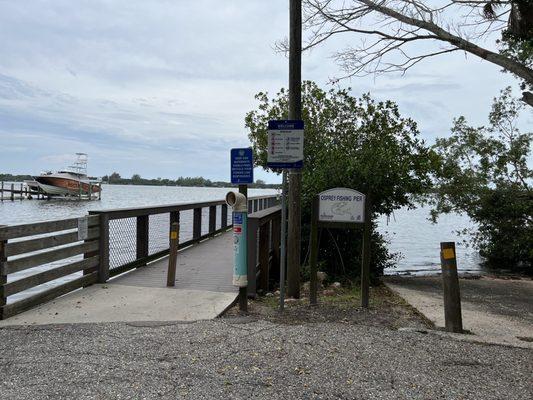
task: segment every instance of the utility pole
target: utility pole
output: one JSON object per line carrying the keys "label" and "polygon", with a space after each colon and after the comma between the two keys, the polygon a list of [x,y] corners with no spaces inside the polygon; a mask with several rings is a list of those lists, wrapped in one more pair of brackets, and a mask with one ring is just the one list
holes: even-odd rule
{"label": "utility pole", "polygon": [[[287,277],[288,285],[287,296],[296,298],[300,298],[300,251],[301,243],[300,239],[301,235],[301,194],[302,176],[300,170],[291,170],[289,174],[288,228],[287,253]],[[301,63],[302,41],[302,4],[301,0],[290,0],[289,59],[289,120],[298,120],[302,119],[301,95]]]}

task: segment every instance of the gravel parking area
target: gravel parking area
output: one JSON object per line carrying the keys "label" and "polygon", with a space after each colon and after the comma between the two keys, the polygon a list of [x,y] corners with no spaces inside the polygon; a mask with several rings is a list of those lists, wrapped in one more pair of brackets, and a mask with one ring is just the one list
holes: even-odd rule
{"label": "gravel parking area", "polygon": [[533,399],[533,350],[463,342],[438,334],[396,330],[373,326],[336,322],[281,324],[237,316],[230,318],[192,323],[112,323],[0,328],[0,399],[150,399],[154,398],[227,399],[297,399]]}

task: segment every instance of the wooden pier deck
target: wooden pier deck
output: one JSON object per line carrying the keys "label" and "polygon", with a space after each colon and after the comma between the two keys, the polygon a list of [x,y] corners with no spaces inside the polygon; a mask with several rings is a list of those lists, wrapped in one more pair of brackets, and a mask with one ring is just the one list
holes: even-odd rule
{"label": "wooden pier deck", "polygon": [[[83,217],[0,227],[0,325],[132,321],[188,321],[216,317],[236,299],[237,291],[232,285],[233,261],[233,246],[231,230],[231,218],[224,200],[196,203],[181,203],[161,206],[92,211]],[[279,224],[280,212],[276,196],[262,196],[249,199],[249,222],[248,295],[252,296],[268,291],[279,267]],[[171,288],[166,287],[167,263],[170,246],[170,227],[182,226],[177,246],[182,251],[178,254],[176,284]]]}
{"label": "wooden pier deck", "polygon": [[172,288],[166,287],[166,277],[168,262],[168,256],[145,266],[118,276],[104,284],[97,284],[76,291],[0,322],[0,326],[15,325],[36,325],[64,323],[111,322],[182,321],[191,321],[215,318],[235,301],[238,291],[232,284],[233,249],[231,232],[225,232],[215,237],[180,251],[178,255],[176,286]]}

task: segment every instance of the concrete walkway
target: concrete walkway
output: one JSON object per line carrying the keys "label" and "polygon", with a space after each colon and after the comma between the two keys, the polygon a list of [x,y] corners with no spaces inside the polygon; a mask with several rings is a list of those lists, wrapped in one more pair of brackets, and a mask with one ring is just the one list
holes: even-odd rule
{"label": "concrete walkway", "polygon": [[[533,280],[517,280],[499,279],[488,277],[482,277],[478,279],[460,279],[460,287],[462,302],[462,316],[464,329],[469,330],[473,335],[454,335],[461,339],[528,348],[533,348]],[[385,284],[398,294],[430,320],[439,328],[445,328],[442,286],[442,277],[385,277]]]}
{"label": "concrete walkway", "polygon": [[6,320],[0,321],[0,326],[17,325],[40,325],[56,323],[117,322],[164,321],[192,321],[215,318],[235,301],[238,292],[231,284],[232,276],[233,254],[232,237],[231,233],[225,233],[179,252],[178,258],[176,286],[172,288],[166,288],[166,278],[168,262],[167,258],[156,261],[146,266],[119,276],[104,284],[98,284],[76,291]]}

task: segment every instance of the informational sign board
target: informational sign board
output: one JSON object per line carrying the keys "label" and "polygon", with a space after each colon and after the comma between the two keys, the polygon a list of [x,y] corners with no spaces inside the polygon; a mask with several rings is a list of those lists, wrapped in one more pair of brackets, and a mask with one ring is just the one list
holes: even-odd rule
{"label": "informational sign board", "polygon": [[370,257],[371,223],[371,204],[372,198],[371,193],[363,194],[355,190],[341,187],[327,190],[320,193],[314,198],[312,211],[309,264],[310,268],[310,303],[313,305],[317,304],[318,283],[317,274],[318,269],[319,229],[323,228],[348,229],[354,229],[358,226],[363,226],[361,277],[361,305],[364,309],[369,307]]}
{"label": "informational sign board", "polygon": [[304,124],[302,120],[271,120],[268,124],[268,143],[267,166],[271,168],[277,168],[298,169],[303,167],[304,145]]}
{"label": "informational sign board", "polygon": [[321,222],[364,223],[365,198],[364,194],[352,189],[344,188],[333,188],[320,193],[318,196],[319,205],[318,210],[318,220]]}
{"label": "informational sign board", "polygon": [[251,184],[254,182],[253,173],[253,154],[251,148],[236,148],[230,150],[231,166],[231,184]]}
{"label": "informational sign board", "polygon": [[83,218],[78,218],[78,240],[86,240],[88,237],[88,218],[86,217],[81,217]]}

